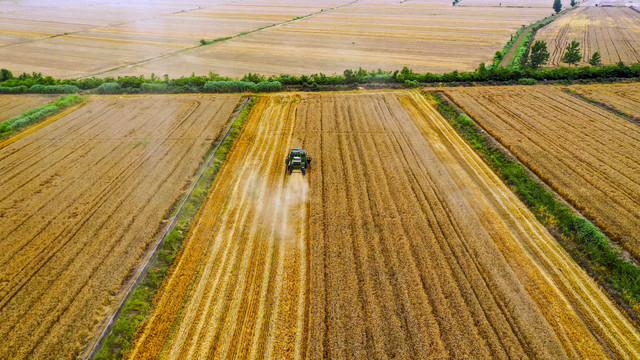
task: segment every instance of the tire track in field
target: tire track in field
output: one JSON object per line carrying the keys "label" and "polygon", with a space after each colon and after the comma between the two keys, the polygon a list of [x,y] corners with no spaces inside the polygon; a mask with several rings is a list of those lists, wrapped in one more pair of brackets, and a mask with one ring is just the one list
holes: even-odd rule
{"label": "tire track in field", "polygon": [[[177,316],[153,316],[132,356],[152,359],[159,354],[171,358],[198,357],[301,357],[305,335],[297,332],[304,327],[304,310],[308,301],[306,245],[306,178],[299,174],[285,175],[284,157],[289,148],[299,144],[299,140],[292,137],[295,126],[296,97],[283,95],[259,99],[242,133],[236,141],[228,161],[224,166],[207,200],[202,216],[193,230],[158,304],[162,306],[178,295],[184,303],[184,310]],[[192,283],[193,290],[187,295],[184,287],[177,289],[172,288],[173,276],[188,271],[193,274],[196,268],[200,268]],[[204,256],[192,258],[190,253],[201,246],[207,249]],[[165,338],[155,339],[155,326],[165,329]]]}
{"label": "tire track in field", "polygon": [[[396,358],[571,358],[636,357],[640,343],[638,331],[585,272],[580,269],[516,197],[418,92],[398,93],[307,93],[260,97],[218,178],[152,313],[131,358]],[[302,144],[314,158],[307,177],[285,176],[283,160],[288,148]],[[296,206],[276,206],[298,178],[309,185],[309,198]],[[278,236],[286,224],[296,224],[291,236]]]}
{"label": "tire track in field", "polygon": [[[91,211],[75,222],[64,228],[45,245],[37,255],[33,257],[33,250],[26,249],[24,257],[31,257],[31,262],[23,264],[17,259],[15,255],[11,255],[11,265],[19,268],[21,272],[29,269],[29,263],[40,259],[42,254],[45,254],[44,259],[39,262],[31,272],[25,276],[24,280],[16,282],[16,277],[21,273],[18,273],[12,278],[7,280],[19,287],[13,293],[20,291],[23,285],[27,282],[61,249],[71,240],[84,225],[95,213],[118,189],[121,184],[125,183],[136,171],[141,166],[153,156],[155,151],[161,147],[167,147],[162,143],[158,143],[155,147],[150,148],[136,158],[131,158],[130,154],[125,153],[115,164],[120,165],[125,164],[125,168],[118,168],[119,173],[116,177],[109,179],[108,185],[91,184],[80,191],[76,199],[91,188],[96,187],[104,189],[94,199]],[[55,197],[50,199],[39,199],[49,204],[58,204],[62,199],[56,200]],[[12,297],[11,293],[7,297],[3,297],[0,301],[0,310]],[[191,112],[187,112],[185,115],[180,117],[185,121],[190,117]],[[166,150],[159,161],[162,162],[165,157],[170,154]],[[180,123],[169,132],[168,137],[182,124]],[[70,165],[64,164],[56,163],[55,165],[66,168]],[[73,207],[76,202],[74,198],[74,201],[70,202],[67,208]],[[128,196],[127,194],[119,201],[122,205]],[[43,228],[32,240],[41,235],[46,228]],[[66,241],[58,241],[60,237],[68,236]],[[166,119],[176,118],[176,114],[171,114]],[[48,246],[57,246],[52,250],[47,252]],[[28,241],[22,248],[30,245],[32,241]],[[51,237],[51,233],[47,236],[43,235],[45,239]],[[77,187],[72,189],[73,192],[78,191]],[[154,126],[153,131],[157,130],[157,126]],[[15,233],[15,229],[8,232]],[[65,231],[69,229],[70,235]],[[130,160],[123,162],[122,159]],[[98,129],[99,133],[104,132]],[[66,188],[71,188],[71,184]],[[18,186],[20,189],[24,186]],[[108,222],[107,218],[104,223]],[[27,218],[23,223],[29,219]]]}
{"label": "tire track in field", "polygon": [[[107,168],[104,174],[115,171],[119,171],[121,176],[128,176],[119,180],[118,177],[112,178],[106,178],[105,182],[107,186],[97,183],[86,182],[79,178],[72,182],[68,181],[69,185],[65,187],[59,192],[55,193],[54,197],[42,199],[34,199],[51,206],[72,199],[66,208],[60,210],[58,205],[58,212],[55,214],[51,214],[50,219],[54,219],[66,210],[77,206],[77,199],[82,198],[83,194],[96,187],[105,189],[98,198],[104,199],[97,202],[104,203],[114,192],[118,190],[118,185],[125,182],[131,175],[135,171],[127,168],[122,168],[122,165],[138,167],[143,164],[151,157],[156,149],[152,148],[137,158],[131,158],[131,155],[126,152],[121,152],[120,157],[114,161],[112,167],[101,166],[100,159],[95,165]],[[32,242],[39,237],[48,242],[41,249],[39,255],[33,256],[33,249],[26,249],[23,256],[18,257],[14,254],[8,257],[11,261],[11,266],[16,267],[22,272],[29,269],[30,263],[41,258],[41,254],[47,253],[52,255],[57,253],[59,249],[65,246],[66,242],[61,243],[57,240],[66,234],[68,228],[72,233],[83,227],[84,222],[92,216],[93,212],[84,215],[74,223],[62,228],[56,235],[44,233],[46,229],[52,225],[50,221],[45,221],[45,226],[18,250],[16,252],[21,252],[26,246],[33,248]],[[26,283],[48,260],[39,263],[29,276],[28,273],[22,283]],[[69,163],[57,162],[53,168],[58,167],[67,168],[77,161],[77,158]],[[27,217],[16,228],[25,223],[43,210],[39,209]],[[21,257],[31,258],[30,262],[22,264],[20,260]],[[176,117],[177,114],[172,113],[164,120],[169,120]],[[110,155],[111,151],[103,151],[97,150],[98,154],[106,153]],[[48,246],[55,246],[58,248],[47,252]],[[15,278],[19,273],[7,281],[15,283]],[[69,190],[70,194],[60,196],[65,190]],[[16,234],[15,229],[10,229],[9,233]],[[0,301],[0,308],[5,302],[3,298]],[[79,187],[75,183],[79,182],[85,187]],[[94,212],[100,207],[93,205]],[[159,125],[153,127],[152,131],[156,131]],[[159,144],[155,147],[158,148],[167,145]],[[97,129],[98,133],[105,133],[101,129]],[[105,177],[99,176],[94,176],[100,180]],[[19,186],[19,188],[25,188],[24,184]],[[5,273],[2,278],[8,279]],[[162,161],[167,154],[165,151]],[[183,118],[188,119],[190,114]],[[19,205],[14,202],[12,206]],[[116,148],[112,152],[117,153]],[[72,234],[68,241],[74,236]],[[26,203],[27,208],[31,207]],[[52,156],[57,155],[53,152]],[[35,176],[43,176],[39,174]],[[25,234],[20,234],[24,237]]]}
{"label": "tire track in field", "polygon": [[[155,183],[148,185],[148,189],[146,197],[137,202],[140,206],[132,211],[134,218],[129,220],[125,225],[119,229],[120,233],[113,237],[115,239],[122,237],[128,233],[138,233],[139,231],[134,226],[134,221],[136,217],[145,218],[148,216],[145,205],[153,200],[154,195],[159,191],[164,183],[172,183],[169,178],[181,172],[175,170],[184,162],[188,160],[188,155],[197,144],[190,144],[175,152],[179,155],[172,157],[178,159],[170,169],[163,166],[157,166],[154,171],[147,174],[152,178],[155,179]],[[123,256],[122,249],[117,249],[123,245],[116,241],[105,241],[100,244],[100,248],[105,250],[106,255],[100,261],[93,263],[95,269],[101,268],[105,270],[113,266],[113,264],[105,266],[109,262],[113,263],[114,259],[127,258],[127,256]],[[137,190],[137,185],[129,189],[120,200],[120,204],[116,206],[116,209],[124,205],[125,201],[134,197]],[[100,233],[104,231],[105,223],[107,223],[115,212],[114,210],[104,223],[100,224],[98,229],[95,230],[92,237],[99,238]],[[69,298],[74,299],[82,289],[87,287],[88,282],[94,280],[88,277],[85,283],[78,289],[75,295]],[[167,150],[159,161],[161,165],[165,159],[171,159],[170,152]],[[78,252],[83,251],[93,245],[86,242]],[[70,308],[69,305],[63,305],[65,307],[60,316],[63,317]],[[184,127],[195,127],[194,122],[187,124],[179,124]],[[189,118],[193,118],[189,112],[184,117],[184,122],[188,121]],[[50,333],[49,329],[45,329],[44,334]],[[39,345],[39,340],[34,347]],[[76,285],[79,281],[75,279]],[[115,231],[108,231],[112,233]]]}

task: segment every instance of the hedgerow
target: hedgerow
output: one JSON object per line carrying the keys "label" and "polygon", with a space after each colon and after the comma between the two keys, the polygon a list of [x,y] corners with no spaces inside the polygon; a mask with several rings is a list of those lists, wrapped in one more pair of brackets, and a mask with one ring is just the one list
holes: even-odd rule
{"label": "hedgerow", "polygon": [[0,87],[0,94],[11,94],[24,93],[29,89],[25,86],[8,87],[0,86]]}
{"label": "hedgerow", "polygon": [[[163,81],[153,75],[149,78],[142,76],[130,76],[114,78],[56,79],[45,77],[38,73],[26,74],[0,82],[0,93],[19,93],[24,91],[24,87],[44,92],[55,92],[59,89],[76,90],[70,87],[59,88],[55,85],[67,85],[74,86],[81,90],[89,90],[99,94],[164,92],[169,93],[222,92],[244,92],[281,91],[285,86],[305,90],[319,90],[321,86],[335,90],[351,89],[363,84],[397,84],[410,87],[429,84],[436,85],[444,83],[450,86],[475,83],[508,84],[518,83],[522,79],[532,79],[538,82],[553,81],[577,82],[582,81],[608,81],[640,77],[640,63],[626,65],[621,62],[615,65],[574,67],[562,67],[547,69],[538,69],[510,67],[493,67],[480,64],[475,71],[461,72],[456,70],[448,73],[418,73],[407,67],[393,72],[381,70],[369,71],[362,69],[355,70],[347,69],[341,74],[328,75],[321,73],[300,76],[284,74],[267,77],[262,75],[249,73],[239,80],[212,73],[208,75],[194,75],[172,79],[165,75]],[[44,85],[49,87],[32,87],[35,85]],[[12,91],[6,88],[17,88]],[[522,80],[526,83],[531,80]]]}
{"label": "hedgerow", "polygon": [[246,81],[209,81],[204,86],[204,90],[207,92],[222,93],[245,92],[263,92],[278,91],[282,90],[282,84],[278,81],[265,81],[257,83]]}

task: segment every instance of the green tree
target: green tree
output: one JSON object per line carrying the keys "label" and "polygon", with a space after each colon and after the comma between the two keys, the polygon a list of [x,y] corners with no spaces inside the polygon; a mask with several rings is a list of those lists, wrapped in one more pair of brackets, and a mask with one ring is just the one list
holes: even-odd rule
{"label": "green tree", "polygon": [[589,60],[589,64],[594,67],[597,67],[602,65],[600,52],[596,51]]}
{"label": "green tree", "polygon": [[561,11],[562,7],[562,5],[561,0],[554,0],[553,7],[553,8],[556,13],[559,13]]}
{"label": "green tree", "polygon": [[561,61],[568,64],[569,66],[573,65],[577,65],[582,59],[580,44],[578,41],[573,40],[566,48],[566,51],[562,57]]}
{"label": "green tree", "polygon": [[570,5],[572,6],[570,7],[575,7],[576,5],[576,0],[571,0]]}
{"label": "green tree", "polygon": [[3,81],[13,79],[13,74],[9,70],[2,68],[4,69],[0,69],[0,81]]}
{"label": "green tree", "polygon": [[531,49],[531,53],[529,57],[529,66],[534,69],[537,69],[546,64],[548,60],[550,55],[547,49],[546,41],[538,40],[534,42],[534,43]]}

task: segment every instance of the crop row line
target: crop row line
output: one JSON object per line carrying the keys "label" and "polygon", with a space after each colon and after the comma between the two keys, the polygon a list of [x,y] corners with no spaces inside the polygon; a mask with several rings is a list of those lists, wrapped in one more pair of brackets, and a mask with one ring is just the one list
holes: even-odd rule
{"label": "crop row line", "polygon": [[640,267],[625,259],[610,243],[600,229],[587,219],[581,216],[560,200],[538,180],[532,176],[516,157],[508,154],[498,141],[486,134],[478,124],[453,102],[440,92],[429,92],[424,94],[436,105],[437,109],[472,146],[533,212],[542,224],[553,229],[552,234],[568,251],[575,261],[580,265],[601,285],[606,288],[618,304],[637,322],[638,320],[635,310],[640,302]]}

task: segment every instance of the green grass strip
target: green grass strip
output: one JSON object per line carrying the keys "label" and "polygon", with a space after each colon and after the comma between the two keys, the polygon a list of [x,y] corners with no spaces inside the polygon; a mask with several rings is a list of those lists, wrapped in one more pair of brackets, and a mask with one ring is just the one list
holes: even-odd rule
{"label": "green grass strip", "polygon": [[[133,290],[132,294],[123,307],[121,314],[115,321],[113,329],[96,355],[94,359],[123,359],[131,349],[134,343],[136,334],[152,311],[153,299],[165,278],[170,268],[179,252],[191,225],[198,211],[204,202],[216,176],[227,156],[235,139],[240,132],[257,98],[253,96],[234,121],[227,136],[218,149],[212,163],[205,170],[180,214],[175,227],[168,235],[138,287]],[[209,157],[213,148],[203,158]]]}
{"label": "green grass strip", "polygon": [[632,309],[637,310],[640,303],[640,268],[623,258],[621,254],[612,247],[601,230],[584,217],[578,215],[567,206],[555,198],[553,194],[529,174],[525,167],[511,158],[501,149],[492,144],[491,140],[481,134],[481,129],[472,119],[456,106],[451,104],[441,93],[429,92],[424,94],[437,109],[486,161],[490,166],[514,191],[536,216],[541,223],[558,231],[563,240],[571,241],[576,247],[570,253],[578,263],[588,261],[592,269],[617,291],[617,295]]}
{"label": "green grass strip", "polygon": [[77,104],[83,101],[83,99],[80,95],[72,94],[71,95],[61,96],[54,102],[37,107],[27,111],[17,116],[0,123],[0,139],[8,137],[32,125],[45,119],[50,116],[55,114],[69,107]]}

